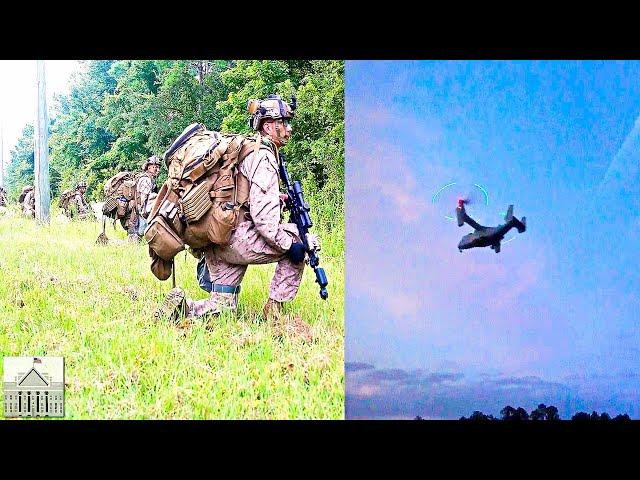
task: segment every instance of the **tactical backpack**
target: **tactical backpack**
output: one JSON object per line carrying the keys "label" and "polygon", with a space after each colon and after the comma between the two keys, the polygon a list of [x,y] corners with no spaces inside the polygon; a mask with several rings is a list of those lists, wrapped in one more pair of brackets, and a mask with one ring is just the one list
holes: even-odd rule
{"label": "tactical backpack", "polygon": [[249,182],[244,175],[239,175],[239,165],[249,154],[262,148],[272,150],[261,139],[242,135],[224,134],[207,130],[203,124],[195,123],[186,128],[165,153],[163,158],[168,168],[168,177],[158,193],[148,218],[148,226],[145,232],[152,261],[151,270],[159,280],[166,280],[171,274],[172,261],[176,254],[185,249],[187,245],[194,249],[199,249],[212,244],[227,245],[234,229],[244,217],[244,212],[248,211],[249,191]]}
{"label": "tactical backpack", "polygon": [[105,202],[103,206],[102,213],[106,216],[115,220],[125,218],[131,209],[130,202],[135,199],[137,190],[136,186],[138,177],[134,172],[125,171],[117,174],[110,178],[106,183],[104,187]]}
{"label": "tactical backpack", "polygon": [[60,199],[58,203],[58,207],[62,209],[66,212],[68,209],[69,203],[75,192],[71,190],[66,190],[62,192]]}
{"label": "tactical backpack", "polygon": [[18,203],[21,204],[23,203],[26,196],[29,192],[33,190],[33,187],[24,187],[22,190],[18,200]]}

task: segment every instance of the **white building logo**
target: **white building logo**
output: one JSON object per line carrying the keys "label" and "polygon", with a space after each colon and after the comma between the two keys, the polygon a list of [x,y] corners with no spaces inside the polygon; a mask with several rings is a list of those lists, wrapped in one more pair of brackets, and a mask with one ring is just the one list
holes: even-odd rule
{"label": "white building logo", "polygon": [[64,357],[4,357],[3,369],[4,391],[4,417],[41,416],[64,417]]}

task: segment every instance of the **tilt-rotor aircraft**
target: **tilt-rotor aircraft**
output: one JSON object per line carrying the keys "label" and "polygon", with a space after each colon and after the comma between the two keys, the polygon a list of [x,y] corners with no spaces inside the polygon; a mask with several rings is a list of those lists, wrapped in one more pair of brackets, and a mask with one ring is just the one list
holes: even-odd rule
{"label": "tilt-rotor aircraft", "polygon": [[459,243],[458,247],[459,251],[472,248],[490,246],[496,253],[500,253],[501,242],[506,234],[513,228],[517,229],[520,234],[526,231],[526,216],[519,220],[513,216],[513,205],[509,205],[507,213],[505,216],[505,223],[494,227],[486,227],[479,224],[467,214],[464,206],[467,202],[463,199],[458,199],[458,205],[456,210],[458,226],[462,227],[465,222],[474,229],[474,232],[464,236]]}

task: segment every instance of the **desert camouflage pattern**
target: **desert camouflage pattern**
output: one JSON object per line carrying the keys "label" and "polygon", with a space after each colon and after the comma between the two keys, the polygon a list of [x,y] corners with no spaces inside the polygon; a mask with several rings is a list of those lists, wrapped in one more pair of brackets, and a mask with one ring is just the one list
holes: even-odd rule
{"label": "desert camouflage pattern", "polygon": [[24,215],[35,219],[35,190],[30,190],[25,196],[22,205]]}
{"label": "desert camouflage pattern", "polygon": [[137,183],[138,199],[139,197],[138,213],[141,213],[145,209],[149,196],[155,189],[155,183],[149,175],[141,175]]}
{"label": "desert camouflage pattern", "polygon": [[[240,171],[250,181],[249,212],[243,212],[245,217],[233,233],[229,245],[208,247],[204,252],[206,264],[209,270],[211,281],[215,284],[237,286],[241,284],[248,265],[257,264],[278,263],[269,288],[269,298],[281,302],[290,301],[295,297],[302,279],[304,263],[295,264],[285,255],[293,242],[300,242],[296,224],[280,224],[281,213],[281,205],[279,193],[277,162],[275,155],[269,151],[262,149],[248,155],[241,164]],[[227,294],[212,292],[209,299],[188,302],[190,315],[198,316],[225,308],[236,309],[237,301],[231,302]]]}
{"label": "desert camouflage pattern", "polygon": [[80,219],[86,219],[91,217],[91,208],[84,196],[80,191],[76,190],[73,196],[70,201],[69,208],[72,216],[76,216]]}
{"label": "desert camouflage pattern", "polygon": [[256,131],[260,130],[263,121],[268,118],[271,119],[290,119],[294,117],[294,109],[278,95],[271,95],[266,99],[262,100],[254,99],[248,101],[247,108],[249,115],[250,113],[249,126]]}
{"label": "desert camouflage pattern", "polygon": [[132,206],[130,215],[126,222],[126,228],[130,239],[132,239],[134,235],[141,239],[146,227],[146,222],[142,214],[146,209],[150,194],[157,190],[155,180],[156,179],[147,173],[143,173],[138,179],[136,186],[138,203]]}

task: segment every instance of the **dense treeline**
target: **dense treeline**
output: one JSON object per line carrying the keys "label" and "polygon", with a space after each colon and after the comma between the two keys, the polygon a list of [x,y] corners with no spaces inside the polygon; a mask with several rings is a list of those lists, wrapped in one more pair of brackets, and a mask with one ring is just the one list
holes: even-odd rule
{"label": "dense treeline", "polygon": [[[522,407],[515,408],[509,405],[505,406],[500,412],[500,417],[497,418],[492,415],[487,415],[479,411],[474,411],[468,418],[463,416],[459,420],[468,421],[491,421],[495,420],[512,421],[525,421],[529,420],[536,421],[550,421],[561,420],[557,407],[551,405],[539,404],[538,407],[529,413]],[[572,416],[571,420],[580,421],[623,421],[630,420],[629,414],[620,414],[612,418],[604,411],[601,415],[594,411],[590,414],[583,412],[579,412]],[[419,415],[414,420],[424,420]]]}
{"label": "dense treeline", "polygon": [[[277,93],[287,100],[295,93],[298,103],[292,139],[284,150],[292,177],[300,180],[318,215],[327,223],[343,222],[344,176],[344,61],[287,61],[210,61],[148,61],[126,60],[122,61],[87,61],[73,78],[69,94],[56,99],[50,124],[50,171],[52,196],[56,197],[63,189],[70,188],[80,179],[88,181],[88,198],[99,199],[106,179],[121,170],[138,170],[144,159],[153,154],[161,155],[186,126],[194,122],[204,123],[211,130],[239,133],[251,133],[247,121],[246,103],[249,98],[262,98],[271,93]],[[16,198],[22,186],[33,183],[33,127],[28,124],[12,153],[7,182],[10,197]],[[163,171],[160,181],[167,175]]]}

